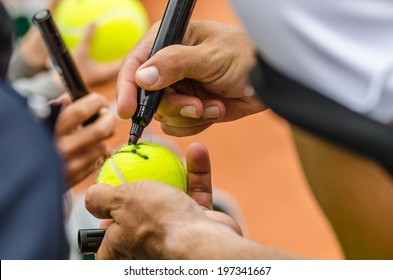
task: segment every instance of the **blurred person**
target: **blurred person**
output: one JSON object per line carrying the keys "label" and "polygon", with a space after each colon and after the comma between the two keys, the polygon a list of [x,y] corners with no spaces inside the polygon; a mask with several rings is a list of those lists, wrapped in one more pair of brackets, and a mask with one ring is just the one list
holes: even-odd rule
{"label": "blurred person", "polygon": [[[69,94],[64,94],[50,103],[53,105],[61,105],[62,107],[56,122],[54,129],[56,145],[64,163],[66,178],[70,188],[74,186],[96,170],[98,161],[103,160],[111,154],[111,148],[106,141],[113,135],[115,126],[115,119],[109,108],[109,104],[103,96],[96,93],[91,93],[86,96],[72,103]],[[96,113],[100,113],[98,119],[84,128],[82,124]]]}
{"label": "blurred person", "polygon": [[[64,95],[48,104],[49,114],[41,115],[35,115],[31,102],[17,93],[7,82],[6,75],[12,50],[12,31],[10,17],[0,1],[0,36],[2,43],[0,50],[0,70],[1,78],[0,111],[2,122],[0,126],[1,140],[0,146],[2,157],[1,163],[2,191],[0,197],[0,215],[4,224],[0,235],[0,259],[59,259],[68,258],[69,252],[64,230],[64,223],[66,219],[62,200],[64,192],[83,179],[96,168],[96,160],[106,157],[109,153],[109,148],[105,141],[114,133],[114,118],[108,107],[106,100],[98,94],[90,94],[71,104],[70,96]],[[83,128],[82,123],[98,112],[100,117],[93,123]],[[43,117],[51,119],[47,122]],[[26,228],[30,229],[26,235]]]}
{"label": "blurred person", "polygon": [[51,0],[2,0],[8,11],[12,20],[13,28],[14,40],[18,41],[18,40],[24,36],[31,26],[32,24],[30,19],[33,15],[35,11],[47,5]]}
{"label": "blurred person", "polygon": [[[36,29],[33,25],[17,44],[11,60],[8,76],[14,87],[24,96],[40,95],[46,97],[48,100],[59,97],[61,93],[65,92],[66,90],[56,70],[51,66],[45,45],[37,28]],[[121,60],[105,63],[94,60],[89,53],[89,48],[93,38],[96,27],[93,22],[86,28],[84,36],[77,47],[71,52],[75,63],[82,77],[88,88],[115,81],[121,64]],[[53,13],[62,0],[50,0],[46,7]]]}
{"label": "blurred person", "polygon": [[[130,53],[123,64],[118,80],[118,114],[126,119],[132,116],[137,106],[137,86],[153,91],[167,87],[156,116],[164,132],[171,135],[184,136],[196,134],[219,122],[230,121],[263,111],[268,107],[259,101],[249,80],[249,72],[258,64],[272,67],[284,81],[291,80],[310,91],[327,97],[349,111],[389,130],[392,119],[390,80],[391,46],[389,12],[393,6],[385,1],[360,1],[316,3],[310,0],[288,1],[234,1],[234,6],[243,20],[248,31],[212,22],[191,22],[181,45],[167,47],[149,59],[149,51],[146,45],[152,45],[158,25],[154,26],[141,42]],[[123,185],[113,189],[103,184],[92,186],[86,194],[86,207],[95,217],[114,220],[103,223],[108,229],[97,255],[98,259],[287,259],[302,257],[242,238],[229,223],[220,221],[196,204],[210,208],[209,180],[198,180],[199,199],[192,200],[184,194],[163,184],[146,181]],[[294,128],[300,157],[314,193],[334,229],[346,258],[353,259],[391,259],[393,250],[393,188],[390,174],[373,160],[309,133],[299,133],[299,128]],[[193,145],[193,157],[204,172],[198,170],[198,174],[210,175],[210,170],[203,163],[208,158],[206,149]],[[259,78],[265,85],[275,81],[265,80],[275,75],[270,74],[265,77],[263,73]]]}
{"label": "blurred person", "polygon": [[0,205],[0,214],[2,222],[2,229],[0,233],[0,259],[63,259],[66,255],[66,241],[63,226],[62,195],[65,186],[61,163],[54,146],[52,137],[48,129],[42,124],[37,122],[27,108],[25,100],[16,93],[5,80],[12,49],[12,34],[11,21],[2,3],[0,1],[0,37],[2,43],[0,47],[1,78],[0,87],[0,113],[1,117],[0,132],[0,148],[1,152],[0,167],[1,184]]}
{"label": "blurred person", "polygon": [[[78,210],[78,198],[72,188],[76,186],[97,170],[99,163],[104,161],[111,153],[112,149],[107,141],[113,136],[115,128],[115,119],[108,107],[108,103],[102,95],[95,93],[91,93],[73,102],[68,94],[64,94],[58,98],[49,103],[53,106],[60,106],[61,110],[57,118],[53,129],[55,145],[62,161],[62,165],[66,183],[63,198],[64,225],[69,246],[66,258],[74,258],[74,244],[76,241],[75,232],[69,234],[71,229],[72,221],[75,216],[83,216],[82,212]],[[99,117],[92,123],[83,127],[83,123],[95,114],[99,114]]]}
{"label": "blurred person", "polygon": [[[37,29],[33,26],[17,45],[11,60],[8,77],[19,93],[28,98],[36,96],[43,96],[49,100],[53,100],[52,105],[62,105],[62,111],[57,119],[54,130],[57,148],[63,161],[63,167],[66,177],[68,190],[85,179],[97,169],[97,163],[111,153],[111,148],[103,141],[112,136],[114,125],[113,120],[109,117],[110,113],[107,109],[107,103],[97,95],[90,95],[72,104],[68,96],[60,95],[66,90],[58,74],[54,68],[49,66],[48,55],[46,48]],[[100,63],[91,58],[88,51],[96,28],[93,24],[87,28],[83,39],[73,53],[74,60],[80,72],[83,79],[90,88],[116,79],[121,61],[111,63]],[[66,221],[74,208],[78,213],[70,217],[78,217],[78,224],[76,228],[86,226],[86,221],[81,218],[87,216],[78,211],[78,197],[85,194],[67,192],[65,196]],[[82,129],[81,125],[93,111],[100,111],[101,118],[87,128]],[[61,0],[51,0],[47,8],[54,13]],[[220,207],[233,212],[235,203],[224,203],[220,200]],[[74,221],[70,221],[70,234],[69,239],[76,235],[72,230],[76,227],[71,227]],[[69,240],[72,246],[75,239]],[[223,194],[220,198],[225,197]]]}
{"label": "blurred person", "polygon": [[[12,56],[8,73],[8,77],[15,89],[29,100],[37,100],[36,96],[43,97],[41,102],[48,100],[62,108],[62,112],[56,122],[54,131],[56,138],[57,147],[65,163],[68,185],[73,186],[84,179],[95,170],[97,160],[105,157],[110,154],[110,147],[103,142],[112,136],[114,129],[114,119],[108,109],[109,105],[105,99],[97,94],[90,95],[72,104],[69,96],[61,94],[67,90],[56,70],[52,67],[48,68],[49,59],[46,47],[37,28],[31,27],[27,33],[17,45]],[[121,62],[103,63],[98,62],[91,58],[88,49],[95,31],[95,27],[92,23],[86,30],[83,38],[73,54],[75,63],[88,87],[112,81],[116,79]],[[87,128],[82,129],[82,124],[91,113],[100,112],[99,120]],[[53,13],[62,0],[51,0],[45,2],[46,8]]]}

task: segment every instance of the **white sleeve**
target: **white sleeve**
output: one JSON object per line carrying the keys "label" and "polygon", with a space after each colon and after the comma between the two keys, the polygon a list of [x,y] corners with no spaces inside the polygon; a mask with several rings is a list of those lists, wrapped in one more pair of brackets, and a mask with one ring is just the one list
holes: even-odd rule
{"label": "white sleeve", "polygon": [[258,48],[259,53],[275,68],[290,77],[351,109],[383,123],[391,123],[393,119],[393,1],[383,0],[331,0],[327,1],[305,0],[232,0],[232,4]]}
{"label": "white sleeve", "polygon": [[54,99],[62,94],[61,90],[56,83],[54,79],[49,71],[43,71],[30,78],[21,78],[13,81],[12,86],[23,96],[27,97],[36,95],[45,97],[48,100]]}
{"label": "white sleeve", "polygon": [[22,56],[20,52],[20,43],[15,49],[11,58],[8,71],[8,78],[11,83],[16,90],[23,96],[27,97],[36,95],[43,96],[49,100],[56,98],[62,93],[62,89],[57,85],[49,70],[45,71],[37,72],[26,63]]}

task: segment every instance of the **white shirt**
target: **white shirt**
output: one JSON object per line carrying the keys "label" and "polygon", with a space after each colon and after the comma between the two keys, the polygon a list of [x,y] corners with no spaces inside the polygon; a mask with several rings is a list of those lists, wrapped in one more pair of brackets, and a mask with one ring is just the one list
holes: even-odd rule
{"label": "white shirt", "polygon": [[383,123],[389,123],[393,121],[393,0],[331,0],[327,1],[315,0],[231,0],[232,4],[257,46],[258,50],[267,61],[279,71],[351,109]]}

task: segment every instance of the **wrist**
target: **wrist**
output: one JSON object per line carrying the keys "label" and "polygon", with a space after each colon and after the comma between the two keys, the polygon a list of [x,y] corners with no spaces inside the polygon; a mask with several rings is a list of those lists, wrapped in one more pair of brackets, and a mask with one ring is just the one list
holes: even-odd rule
{"label": "wrist", "polygon": [[191,260],[206,259],[237,259],[240,251],[245,247],[240,244],[246,240],[226,226],[219,224],[208,219],[194,216],[195,217],[188,217],[189,221],[181,221],[178,219],[172,219],[177,222],[166,225],[169,227],[166,230],[167,233],[164,246],[167,249],[165,253],[166,258],[173,259]]}
{"label": "wrist", "polygon": [[38,31],[34,29],[30,29],[23,40],[21,44],[20,51],[21,56],[24,61],[29,67],[37,72],[39,72],[46,69],[47,55],[46,48],[42,40]]}

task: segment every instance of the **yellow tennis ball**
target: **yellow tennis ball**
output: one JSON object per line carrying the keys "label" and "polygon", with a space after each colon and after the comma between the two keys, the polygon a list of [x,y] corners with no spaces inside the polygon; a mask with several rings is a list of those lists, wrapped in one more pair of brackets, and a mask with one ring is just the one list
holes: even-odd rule
{"label": "yellow tennis ball", "polygon": [[63,0],[59,4],[53,15],[54,20],[65,43],[68,49],[72,51],[84,37],[88,26],[94,22],[96,29],[89,50],[91,57],[98,61],[104,62],[108,62],[124,58],[128,52],[144,34],[149,27],[149,21],[147,13],[143,5],[137,0]]}
{"label": "yellow tennis ball", "polygon": [[134,145],[127,145],[118,150],[110,157],[104,163],[97,178],[97,183],[105,183],[114,186],[129,182],[134,182],[140,180],[150,180],[162,182],[175,187],[185,192],[187,191],[187,174],[184,166],[180,159],[171,151],[163,147],[155,144],[145,142]]}

